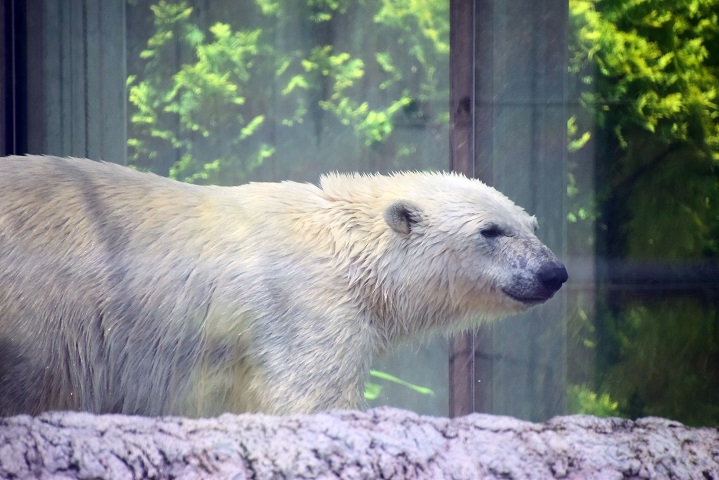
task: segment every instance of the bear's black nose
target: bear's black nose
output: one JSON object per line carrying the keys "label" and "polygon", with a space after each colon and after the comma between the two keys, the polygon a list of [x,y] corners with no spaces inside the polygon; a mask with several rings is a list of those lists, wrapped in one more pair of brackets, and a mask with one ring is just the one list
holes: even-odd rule
{"label": "bear's black nose", "polygon": [[565,267],[560,263],[551,262],[543,265],[540,268],[537,275],[542,285],[549,290],[556,291],[561,288],[562,284],[566,282],[568,278],[568,274]]}

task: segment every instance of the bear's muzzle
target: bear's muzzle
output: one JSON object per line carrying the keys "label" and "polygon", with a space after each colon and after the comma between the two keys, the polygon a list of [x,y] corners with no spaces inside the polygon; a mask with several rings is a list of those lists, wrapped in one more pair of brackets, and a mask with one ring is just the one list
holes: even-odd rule
{"label": "bear's muzzle", "polygon": [[502,290],[505,294],[514,300],[529,306],[540,304],[552,298],[554,295],[568,279],[568,274],[564,265],[555,259],[544,261],[533,275],[526,271],[516,274],[512,282],[508,285],[503,287]]}
{"label": "bear's muzzle", "polygon": [[553,293],[559,290],[561,287],[568,279],[568,274],[564,265],[558,262],[549,262],[542,265],[538,271],[537,276],[542,286]]}

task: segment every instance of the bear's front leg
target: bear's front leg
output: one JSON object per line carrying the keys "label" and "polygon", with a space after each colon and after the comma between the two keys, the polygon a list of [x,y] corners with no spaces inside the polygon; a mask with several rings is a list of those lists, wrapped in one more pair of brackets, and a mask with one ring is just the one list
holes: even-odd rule
{"label": "bear's front leg", "polygon": [[364,406],[364,386],[374,351],[374,341],[371,329],[355,318],[341,320],[320,317],[306,322],[299,321],[284,323],[281,318],[272,323],[275,328],[259,328],[254,331],[253,358],[256,362],[254,384],[258,391],[256,398],[258,403],[253,410],[273,414],[309,413],[337,409],[358,409]]}

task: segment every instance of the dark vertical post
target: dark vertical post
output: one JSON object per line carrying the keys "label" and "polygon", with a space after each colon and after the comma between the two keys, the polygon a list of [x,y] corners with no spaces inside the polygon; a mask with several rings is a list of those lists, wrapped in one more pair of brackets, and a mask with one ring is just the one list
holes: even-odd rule
{"label": "dark vertical post", "polygon": [[[474,46],[474,8],[472,0],[450,0],[450,164],[450,169],[472,177],[474,172],[474,86],[473,82]],[[449,414],[453,417],[465,415],[474,411],[474,394],[472,381],[474,366],[474,334],[468,333],[455,337],[450,341],[449,356]]]}
{"label": "dark vertical post", "polygon": [[[451,139],[450,168],[469,177],[477,178],[491,186],[494,182],[494,173],[492,149],[493,141],[493,107],[492,102],[478,103],[478,93],[492,87],[492,75],[493,45],[492,40],[493,0],[452,0],[450,4],[450,133]],[[493,379],[492,331],[488,330],[477,335],[476,331],[455,337],[450,343],[450,416],[460,416],[476,411],[493,412]]]}
{"label": "dark vertical post", "polygon": [[13,2],[0,2],[0,155],[6,155],[10,153],[7,140],[11,131],[9,127],[11,118],[10,110],[8,106],[11,99],[11,95],[8,66],[10,64],[12,56],[12,38],[10,34],[11,24],[9,20],[10,15],[8,6]]}
{"label": "dark vertical post", "polygon": [[27,122],[27,112],[26,105],[20,100],[27,95],[26,75],[27,77],[26,40],[27,36],[24,21],[27,10],[26,2],[22,0],[9,0],[3,2],[0,8],[0,42],[2,42],[2,50],[0,56],[0,110],[0,154],[10,154],[23,153],[27,147],[27,137],[24,130],[18,127]]}
{"label": "dark vertical post", "polygon": [[450,7],[450,151],[451,169],[472,177],[474,169],[473,133],[474,98],[473,69],[474,61],[474,41],[473,0],[450,0]]}

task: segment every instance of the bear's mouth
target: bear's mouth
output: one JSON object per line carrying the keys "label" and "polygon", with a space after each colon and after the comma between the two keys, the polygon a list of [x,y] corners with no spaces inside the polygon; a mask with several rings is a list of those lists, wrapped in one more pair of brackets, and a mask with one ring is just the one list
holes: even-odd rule
{"label": "bear's mouth", "polygon": [[529,306],[537,305],[543,303],[552,298],[555,292],[550,290],[545,290],[541,292],[533,292],[529,295],[524,292],[513,292],[507,288],[503,288],[502,292],[509,297],[514,300]]}

